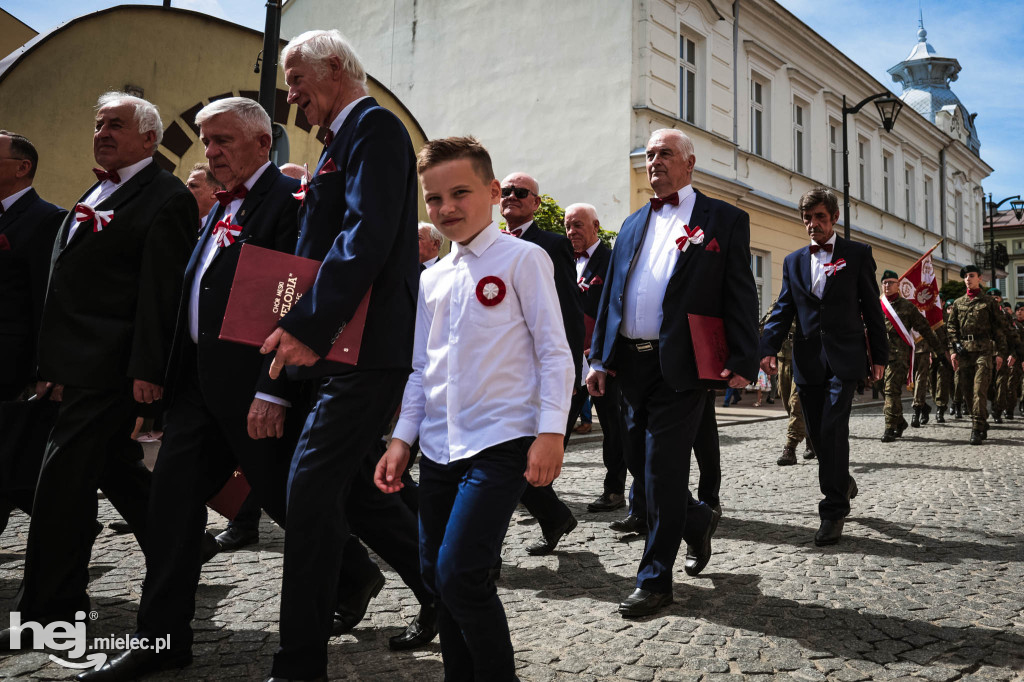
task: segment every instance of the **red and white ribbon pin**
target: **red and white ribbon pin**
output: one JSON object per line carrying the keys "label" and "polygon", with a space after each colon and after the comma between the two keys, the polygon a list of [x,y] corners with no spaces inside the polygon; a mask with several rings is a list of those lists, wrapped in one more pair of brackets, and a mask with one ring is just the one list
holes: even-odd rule
{"label": "red and white ribbon pin", "polygon": [[837,259],[839,260],[823,265],[826,276],[831,276],[835,274],[846,267],[846,261],[843,259]]}
{"label": "red and white ribbon pin", "polygon": [[300,181],[300,187],[298,192],[292,194],[293,198],[303,202],[305,198],[308,187],[308,163],[303,165],[303,175]]}
{"label": "red and white ribbon pin", "polygon": [[704,239],[704,234],[702,229],[696,226],[691,230],[688,225],[684,224],[683,229],[685,235],[676,239],[676,247],[681,251],[685,252],[690,244],[701,244]]}
{"label": "red and white ribbon pin", "polygon": [[92,221],[93,225],[93,232],[99,232],[111,221],[114,216],[114,211],[98,211],[93,207],[84,203],[80,203],[75,206],[75,220],[80,223]]}
{"label": "red and white ribbon pin", "polygon": [[231,224],[232,215],[229,214],[215,225],[213,234],[215,243],[219,248],[228,246],[234,242],[241,232],[241,226]]}

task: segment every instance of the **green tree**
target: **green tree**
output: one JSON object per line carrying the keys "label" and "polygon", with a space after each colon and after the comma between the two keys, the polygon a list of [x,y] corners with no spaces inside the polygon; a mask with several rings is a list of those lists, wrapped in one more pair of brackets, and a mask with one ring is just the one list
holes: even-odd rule
{"label": "green tree", "polygon": [[[540,197],[540,206],[534,214],[534,224],[543,230],[565,236],[565,212],[554,198],[543,193]],[[598,237],[607,247],[612,248],[617,233],[600,228]],[[507,229],[507,223],[502,219],[499,224],[501,229]]]}
{"label": "green tree", "polygon": [[948,280],[940,287],[939,294],[944,305],[945,301],[958,298],[962,296],[966,293],[966,286],[962,280]]}

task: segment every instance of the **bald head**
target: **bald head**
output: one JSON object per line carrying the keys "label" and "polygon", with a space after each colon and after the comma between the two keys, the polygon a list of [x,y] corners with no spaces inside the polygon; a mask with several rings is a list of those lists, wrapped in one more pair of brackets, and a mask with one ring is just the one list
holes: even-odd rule
{"label": "bald head", "polygon": [[302,180],[306,172],[304,167],[294,163],[286,163],[280,167],[281,173],[287,176],[295,179]]}
{"label": "bald head", "polygon": [[595,206],[584,203],[575,203],[565,209],[565,227],[567,236],[572,244],[575,251],[579,252],[586,251],[599,240],[599,223]]}
{"label": "bald head", "polygon": [[505,177],[500,184],[502,189],[500,203],[500,210],[510,229],[515,229],[533,220],[534,214],[540,206],[539,186],[536,180],[528,174],[520,172],[514,172]]}
{"label": "bald head", "polygon": [[673,129],[659,129],[651,135],[646,148],[646,166],[651,187],[658,197],[665,197],[691,184],[695,160],[693,145],[689,137],[680,131]]}

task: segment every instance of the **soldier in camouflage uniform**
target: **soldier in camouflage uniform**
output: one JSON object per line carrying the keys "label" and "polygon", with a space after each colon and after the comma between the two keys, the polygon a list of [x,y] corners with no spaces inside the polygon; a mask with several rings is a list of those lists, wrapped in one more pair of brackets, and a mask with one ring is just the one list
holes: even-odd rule
{"label": "soldier in camouflage uniform", "polygon": [[980,269],[973,264],[962,268],[961,273],[967,287],[967,293],[954,301],[953,309],[947,323],[952,363],[972,419],[971,445],[980,445],[987,436],[987,397],[994,364],[997,371],[1002,364],[1006,346],[1005,338],[994,300],[981,291]]}
{"label": "soldier in camouflage uniform", "polygon": [[[885,428],[881,442],[891,442],[901,436],[908,425],[903,417],[902,400],[902,390],[907,381],[913,349],[902,337],[886,311],[886,327],[889,349],[889,361],[883,378],[885,401],[884,413],[885,417]],[[899,291],[899,279],[894,271],[886,270],[882,276],[883,294],[909,334],[912,330],[918,332],[931,351],[941,353],[942,349],[937,338],[926,319],[912,302],[901,297]]]}
{"label": "soldier in camouflage uniform", "polygon": [[927,402],[927,396],[930,388],[931,360],[931,352],[927,344],[921,336],[916,342],[914,351],[913,380],[914,384],[913,399],[913,409],[914,413],[910,423],[911,427],[916,428],[928,423],[931,409]]}
{"label": "soldier in camouflage uniform", "polygon": [[[993,373],[993,378],[990,386],[989,395],[992,406],[991,411],[994,423],[1003,424],[1002,413],[1007,407],[1006,402],[1010,371],[1009,362],[1009,357],[1004,356],[1004,361],[1001,367]],[[996,305],[997,318],[1002,326],[1003,332],[1007,342],[1007,356],[1012,356],[1014,351],[1015,339],[1011,332],[1009,321],[1005,315],[1002,306],[1002,292],[997,288],[993,287],[988,289],[986,293],[995,301]]]}
{"label": "soldier in camouflage uniform", "polygon": [[[790,331],[780,350],[780,361],[779,365],[780,379],[780,395],[789,417],[787,432],[787,442],[782,455],[777,461],[778,465],[783,466],[797,464],[796,448],[806,437],[803,415],[798,392],[794,390],[792,375],[792,354],[793,336],[796,330],[796,319],[795,316]],[[804,457],[809,460],[815,456],[809,442]]]}
{"label": "soldier in camouflage uniform", "polygon": [[996,408],[1001,411],[1007,420],[1012,420],[1015,406],[1017,401],[1016,388],[1020,382],[1020,361],[1024,353],[1024,330],[1018,325],[1008,302],[1002,302],[1003,318],[1006,322],[1007,354],[1006,362],[1001,372],[1006,376],[1001,383],[997,383]]}
{"label": "soldier in camouflage uniform", "polygon": [[[1015,378],[1011,378],[1011,384],[1014,394],[1014,405],[1019,406],[1023,417],[1024,415],[1024,356],[1018,356],[1015,365]],[[1022,342],[1024,342],[1024,302],[1018,302],[1015,307],[1015,320]]]}
{"label": "soldier in camouflage uniform", "polygon": [[[953,387],[953,372],[946,355],[935,356],[935,361],[931,365],[931,375],[930,380],[933,398],[936,405],[936,422],[945,423],[944,415],[948,407]],[[945,322],[951,309],[951,305],[944,308],[943,323],[934,330],[941,346],[944,350],[948,349],[948,335],[946,331]]]}

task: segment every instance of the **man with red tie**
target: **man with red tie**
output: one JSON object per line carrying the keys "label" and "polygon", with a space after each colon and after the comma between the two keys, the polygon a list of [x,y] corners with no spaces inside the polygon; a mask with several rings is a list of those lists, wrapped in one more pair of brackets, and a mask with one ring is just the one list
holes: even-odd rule
{"label": "man with red tie", "polygon": [[[630,455],[642,463],[648,534],[633,592],[619,605],[619,614],[630,619],[655,613],[673,602],[673,566],[683,539],[695,549],[695,560],[686,573],[696,576],[711,558],[711,539],[719,513],[706,503],[698,504],[684,492],[688,489],[690,453],[704,420],[710,388],[746,386],[757,369],[757,297],[749,259],[749,216],[735,207],[699,193],[690,185],[696,161],[691,140],[679,130],[664,129],[653,132],[646,146],[646,170],[656,197],[625,220],[615,245],[600,303],[590,357],[592,366],[586,382],[592,396],[606,393],[608,376],[615,372],[625,404],[629,442],[645,445],[645,452]],[[723,371],[713,381],[699,375],[689,323],[689,314],[721,318],[728,349]]]}
{"label": "man with red tie", "polygon": [[840,216],[836,195],[822,186],[804,193],[799,202],[801,217],[811,243],[784,258],[782,288],[768,320],[764,326],[760,343],[761,368],[771,375],[777,372],[776,357],[796,317],[797,324],[793,342],[793,378],[799,393],[809,441],[817,457],[819,486],[824,498],[819,503],[820,526],[814,539],[816,545],[833,545],[840,539],[851,500],[859,491],[849,472],[849,420],[856,383],[870,373],[871,381],[881,380],[890,354],[875,276],[875,265],[870,246],[839,237],[833,229]]}
{"label": "man with red tie", "polygon": [[[184,269],[196,238],[197,204],[181,182],[153,161],[164,130],[156,107],[142,99],[111,91],[99,97],[93,141],[97,183],[85,193],[63,223],[55,243],[38,349],[40,377],[63,386],[63,399],[55,427],[50,434],[35,495],[22,584],[16,607],[22,622],[74,621],[76,612],[89,610],[88,571],[97,511],[96,488],[100,488],[145,546],[149,475],[142,463],[125,457],[138,404],[161,400]],[[0,650],[33,648],[31,630],[11,628],[0,633]]]}
{"label": "man with red tie", "polygon": [[[507,224],[507,231],[514,236],[542,247],[546,251],[554,266],[554,279],[567,340],[572,353],[576,376],[574,386],[580,386],[584,343],[584,323],[572,246],[566,237],[540,229],[534,222],[534,213],[541,207],[538,182],[527,173],[515,172],[504,178],[501,183],[500,211]],[[527,548],[527,554],[542,555],[553,552],[561,538],[577,527],[577,521],[570,510],[557,496],[550,484],[543,486],[528,486],[521,499],[527,509],[540,523],[543,539]]]}

